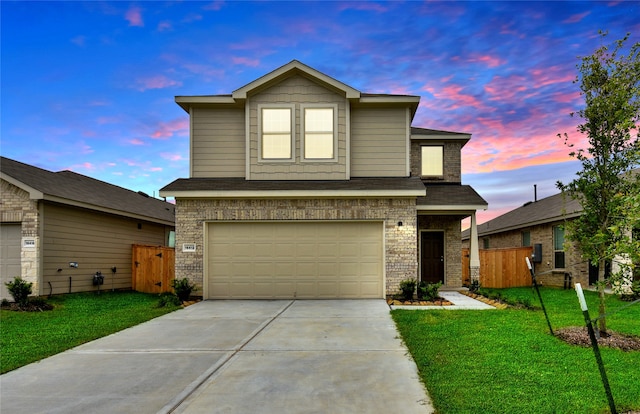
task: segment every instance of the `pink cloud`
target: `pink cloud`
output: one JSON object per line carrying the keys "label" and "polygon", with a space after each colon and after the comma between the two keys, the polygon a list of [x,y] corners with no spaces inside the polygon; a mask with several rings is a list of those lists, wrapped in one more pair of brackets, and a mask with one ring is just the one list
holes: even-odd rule
{"label": "pink cloud", "polygon": [[369,2],[361,1],[363,2],[350,2],[341,4],[339,8],[340,11],[350,10],[367,11],[372,11],[380,13],[388,11],[388,8],[379,3]]}
{"label": "pink cloud", "polygon": [[200,64],[183,64],[182,67],[192,73],[203,76],[204,81],[211,81],[215,79],[218,79],[224,76],[224,70]]}
{"label": "pink cloud", "polygon": [[485,63],[489,68],[493,68],[504,64],[505,62],[504,60],[498,57],[494,56],[487,55],[483,55],[481,56],[477,56],[469,59],[468,61],[471,62],[478,62]]}
{"label": "pink cloud", "polygon": [[149,170],[149,171],[156,172],[162,171],[164,169],[161,167],[151,167]]}
{"label": "pink cloud", "polygon": [[224,1],[214,1],[206,5],[202,8],[203,10],[214,11],[218,11],[223,7],[224,3]]}
{"label": "pink cloud", "polygon": [[167,21],[163,21],[159,22],[157,27],[157,31],[161,32],[164,31],[169,31],[173,29],[171,22]]}
{"label": "pink cloud", "polygon": [[78,46],[82,47],[85,46],[86,38],[86,37],[82,35],[78,35],[70,40],[70,41]]}
{"label": "pink cloud", "polygon": [[136,138],[134,138],[128,141],[128,143],[132,145],[145,145],[144,141],[141,141],[143,140]]}
{"label": "pink cloud", "polygon": [[451,102],[446,108],[451,110],[461,108],[459,107],[467,106],[479,108],[484,107],[483,102],[471,95],[463,92],[463,86],[453,84],[437,88],[427,85],[426,85],[421,89],[430,93],[437,99],[442,101],[427,103],[421,106],[429,107],[430,105],[434,105],[434,109],[437,108],[442,109],[444,105],[443,101],[449,101]]}
{"label": "pink cloud", "polygon": [[132,6],[126,11],[125,16],[125,20],[129,21],[129,26],[139,27],[143,27],[144,25],[140,8],[136,6]]}
{"label": "pink cloud", "polygon": [[140,78],[136,80],[137,90],[144,91],[150,89],[161,89],[174,86],[181,86],[182,82],[170,79],[163,75],[158,75],[148,78]]}
{"label": "pink cloud", "polygon": [[571,72],[565,72],[566,69],[558,66],[552,66],[547,68],[535,68],[530,70],[529,73],[531,76],[534,83],[537,87],[560,83],[570,83],[575,79],[575,75]]}
{"label": "pink cloud", "polygon": [[116,116],[110,116],[112,117],[106,116],[101,116],[97,118],[96,122],[100,125],[110,124],[114,124],[120,122],[120,118]]}
{"label": "pink cloud", "polygon": [[92,171],[96,170],[96,166],[89,162],[85,162],[78,164],[74,164],[64,169],[64,170],[75,171],[73,172],[82,171]]}
{"label": "pink cloud", "polygon": [[171,161],[180,161],[184,159],[181,154],[173,153],[160,153],[160,157],[161,157],[164,159]]}
{"label": "pink cloud", "polygon": [[260,65],[260,61],[256,59],[252,59],[241,57],[232,57],[232,62],[235,64],[239,65],[243,65],[252,67],[256,67]]}
{"label": "pink cloud", "polygon": [[489,100],[508,101],[513,101],[515,97],[527,91],[526,80],[524,77],[516,75],[512,75],[505,78],[496,75],[484,88],[485,92],[490,96]]}
{"label": "pink cloud", "polygon": [[573,15],[563,21],[561,22],[565,24],[577,23],[581,21],[592,12],[588,11],[587,11],[586,12],[578,14]]}
{"label": "pink cloud", "polygon": [[168,122],[160,122],[155,131],[151,134],[151,138],[156,139],[166,139],[171,137],[175,135],[179,135],[183,136],[188,134],[189,120],[184,118],[178,118]]}

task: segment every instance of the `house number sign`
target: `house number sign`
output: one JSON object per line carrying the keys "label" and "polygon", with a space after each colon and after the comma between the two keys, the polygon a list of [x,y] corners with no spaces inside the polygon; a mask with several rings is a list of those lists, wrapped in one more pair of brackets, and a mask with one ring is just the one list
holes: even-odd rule
{"label": "house number sign", "polygon": [[183,243],[182,250],[184,252],[196,252],[196,243]]}

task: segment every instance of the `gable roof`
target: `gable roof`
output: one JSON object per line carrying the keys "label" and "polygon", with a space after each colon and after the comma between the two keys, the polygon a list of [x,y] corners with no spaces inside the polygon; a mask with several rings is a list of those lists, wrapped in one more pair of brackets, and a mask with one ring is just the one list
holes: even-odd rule
{"label": "gable roof", "polygon": [[170,203],[70,171],[53,172],[4,157],[0,157],[0,178],[28,192],[31,199],[52,201],[60,203],[159,223],[173,226],[175,222],[175,206]]}
{"label": "gable roof", "polygon": [[[478,236],[484,236],[524,228],[547,223],[552,223],[579,216],[582,210],[580,203],[568,195],[563,193],[559,193],[534,202],[529,202],[520,207],[506,213],[482,224],[478,225]],[[469,238],[469,230],[467,229],[462,234],[463,240]]]}
{"label": "gable roof", "polygon": [[343,95],[354,104],[365,105],[388,104],[397,104],[409,106],[413,117],[416,113],[420,99],[420,96],[410,95],[376,94],[363,93],[295,59],[288,63],[237,89],[230,94],[187,96],[176,96],[174,101],[188,113],[191,106],[199,106],[223,105],[240,106],[251,93],[266,88],[294,75],[300,75],[305,77]]}

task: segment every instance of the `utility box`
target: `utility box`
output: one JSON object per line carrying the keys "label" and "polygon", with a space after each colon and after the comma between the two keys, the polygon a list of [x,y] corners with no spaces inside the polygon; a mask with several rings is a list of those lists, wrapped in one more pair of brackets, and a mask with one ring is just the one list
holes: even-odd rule
{"label": "utility box", "polygon": [[532,262],[535,263],[541,263],[542,261],[542,244],[538,243],[533,245]]}

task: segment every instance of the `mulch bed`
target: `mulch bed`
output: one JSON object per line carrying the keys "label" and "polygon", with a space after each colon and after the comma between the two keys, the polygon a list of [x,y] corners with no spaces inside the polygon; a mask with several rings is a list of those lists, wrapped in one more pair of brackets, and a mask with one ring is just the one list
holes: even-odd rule
{"label": "mulch bed", "polygon": [[30,302],[25,305],[21,306],[17,303],[13,302],[3,303],[2,302],[1,309],[6,310],[14,311],[33,312],[41,312],[46,311],[53,310],[54,306],[50,304],[43,302],[36,302],[34,303]]}
{"label": "mulch bed", "polygon": [[[609,330],[607,336],[601,336],[598,340],[599,346],[614,348],[626,351],[640,351],[640,337],[637,337],[629,335],[620,334]],[[570,344],[585,347],[591,347],[591,341],[586,327],[567,327],[555,331],[556,336],[560,339]]]}
{"label": "mulch bed", "polygon": [[434,301],[427,301],[414,299],[410,301],[402,299],[387,298],[387,303],[390,305],[401,306],[399,305],[406,306],[450,306],[453,304],[447,300],[443,298],[438,298]]}

